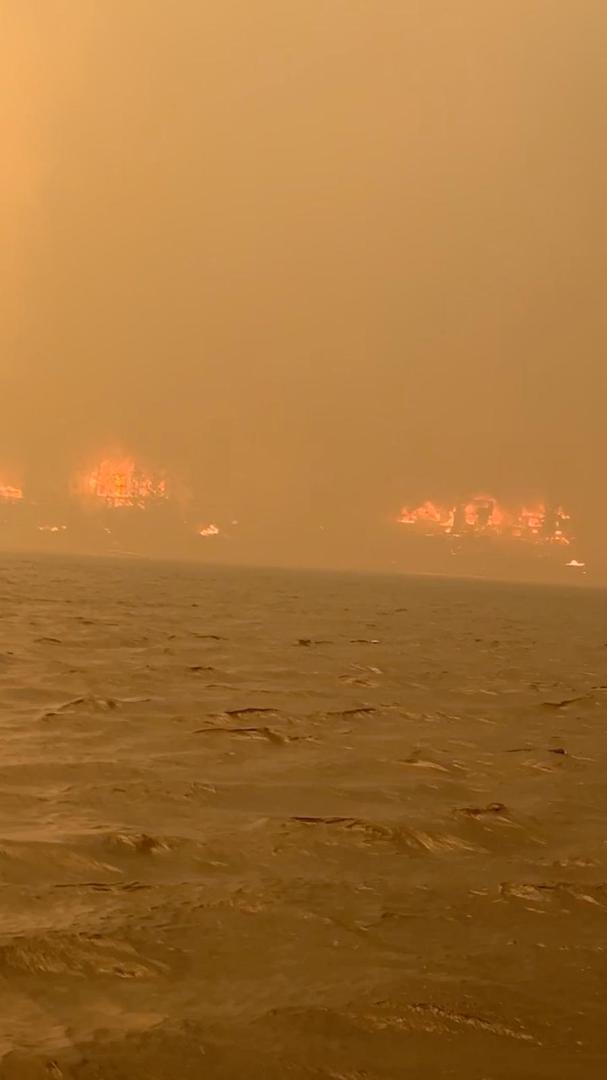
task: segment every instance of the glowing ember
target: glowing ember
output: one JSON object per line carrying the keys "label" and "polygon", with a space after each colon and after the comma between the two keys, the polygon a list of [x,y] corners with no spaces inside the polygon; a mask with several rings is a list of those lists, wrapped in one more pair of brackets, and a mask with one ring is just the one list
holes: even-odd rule
{"label": "glowing ember", "polygon": [[67,530],[67,525],[41,525],[37,527],[39,532],[46,532],[56,534]]}
{"label": "glowing ember", "polygon": [[145,471],[132,458],[116,459],[107,458],[90,472],[79,478],[77,489],[80,494],[98,499],[111,507],[144,507],[152,501],[167,498],[166,482],[161,478]]}
{"label": "glowing ember", "polygon": [[23,492],[21,488],[16,486],[0,483],[0,501],[15,502],[23,499]]}
{"label": "glowing ember", "polygon": [[544,503],[512,509],[504,508],[493,496],[481,495],[460,504],[441,505],[427,501],[414,508],[404,507],[397,520],[401,525],[414,526],[428,534],[450,534],[454,536],[477,535],[510,537],[535,543],[569,545],[571,541],[566,530],[566,524],[571,518],[561,507],[549,511]]}
{"label": "glowing ember", "polygon": [[211,523],[205,526],[204,526],[199,529],[199,535],[202,537],[209,537],[216,536],[220,534],[220,529],[215,523]]}

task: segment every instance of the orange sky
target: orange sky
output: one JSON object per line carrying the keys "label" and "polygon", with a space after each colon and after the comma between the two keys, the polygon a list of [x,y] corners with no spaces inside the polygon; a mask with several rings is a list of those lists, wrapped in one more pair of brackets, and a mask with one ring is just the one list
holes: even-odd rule
{"label": "orange sky", "polygon": [[458,0],[385,0],[222,0],[222,4],[160,0],[4,0],[0,17],[0,115],[2,139],[0,392],[12,402],[0,433],[0,455],[41,474],[67,468],[74,457],[117,440],[182,470],[232,510],[333,518],[372,516],[430,494],[487,488],[504,497],[551,493],[600,524],[593,503],[607,448],[603,417],[607,377],[602,287],[605,268],[604,199],[607,8],[601,0]]}

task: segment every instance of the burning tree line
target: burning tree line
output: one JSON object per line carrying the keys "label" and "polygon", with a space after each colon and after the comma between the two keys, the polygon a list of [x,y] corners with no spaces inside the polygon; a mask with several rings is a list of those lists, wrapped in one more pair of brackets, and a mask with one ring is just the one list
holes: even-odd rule
{"label": "burning tree line", "polygon": [[[89,470],[76,474],[69,485],[70,495],[115,508],[122,507],[136,507],[143,508],[151,503],[168,498],[168,488],[166,476],[162,473],[154,472],[147,469],[130,457],[116,458],[107,458],[101,460]],[[22,502],[25,497],[24,489],[20,484],[0,482],[0,502],[10,503]]]}
{"label": "burning tree line", "polygon": [[[469,535],[499,536],[539,543],[568,546],[571,542],[570,515],[560,506],[551,508],[544,503],[507,508],[494,497],[482,495],[460,502],[440,503],[428,500],[418,505],[403,507],[397,519],[399,524],[429,535],[449,535],[455,537]],[[71,495],[87,503],[112,509],[127,508],[142,509],[169,499],[171,492],[166,473],[147,468],[130,456],[104,457],[90,468],[75,475],[70,486]],[[16,483],[3,483],[0,478],[0,503],[18,503],[24,499],[24,490]],[[220,530],[215,524],[208,522],[200,527],[200,536],[217,536]]]}
{"label": "burning tree line", "polygon": [[478,496],[464,502],[443,504],[427,501],[412,507],[403,507],[397,520],[399,524],[430,534],[442,534],[455,536],[476,535],[509,537],[530,542],[568,546],[572,539],[569,530],[570,516],[561,506],[551,507],[542,502],[530,506],[526,505],[508,509],[491,496]]}
{"label": "burning tree line", "polygon": [[[177,495],[175,488],[170,486],[166,473],[147,468],[131,456],[109,457],[100,460],[91,467],[73,475],[68,489],[71,497],[85,506],[118,510],[141,510],[176,499]],[[15,504],[25,502],[26,496],[22,487],[15,483],[5,483],[0,480],[0,504]],[[213,523],[206,522],[197,529],[202,537],[219,536],[220,528]]]}

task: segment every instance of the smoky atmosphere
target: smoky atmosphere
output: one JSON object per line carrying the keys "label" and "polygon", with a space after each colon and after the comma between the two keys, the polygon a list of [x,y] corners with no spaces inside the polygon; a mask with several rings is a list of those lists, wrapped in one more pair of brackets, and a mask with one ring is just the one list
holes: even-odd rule
{"label": "smoky atmosphere", "polygon": [[0,0],[0,819],[0,1080],[603,1080],[606,1074],[607,752],[606,346],[607,6],[605,0]]}
{"label": "smoky atmosphere", "polygon": [[[567,578],[566,563],[583,561],[590,577],[607,581],[601,543],[607,523],[603,487],[606,328],[601,284],[605,269],[605,39],[607,15],[602,1],[492,0],[374,2],[370,0],[130,1],[3,0],[0,12],[1,110],[5,168],[2,181],[0,492],[4,547],[102,551],[111,546],[241,562],[484,572],[493,559],[497,576]],[[99,469],[115,477],[115,494],[164,485],[165,510],[151,526],[115,513],[89,476]],[[428,529],[402,527],[402,515],[429,502],[457,520],[478,497],[492,501],[488,512],[468,513],[468,531],[483,532],[475,547],[452,527],[445,542],[425,543]],[[539,518],[543,549],[508,542],[492,524],[506,517],[518,539],[523,510]],[[568,515],[567,545],[550,544],[560,510]]]}

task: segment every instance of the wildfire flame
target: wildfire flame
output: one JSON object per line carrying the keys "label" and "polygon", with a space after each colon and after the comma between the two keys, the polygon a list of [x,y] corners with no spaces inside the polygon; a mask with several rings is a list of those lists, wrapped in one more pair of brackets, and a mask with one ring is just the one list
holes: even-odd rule
{"label": "wildfire flame", "polygon": [[24,496],[21,487],[0,483],[0,501],[12,502],[21,501]]}
{"label": "wildfire flame", "polygon": [[215,523],[211,523],[205,526],[204,526],[199,529],[199,535],[202,537],[209,537],[216,536],[220,534],[220,529]]}
{"label": "wildfire flame", "polygon": [[426,501],[418,507],[414,509],[403,508],[399,520],[400,524],[405,524],[432,523],[446,529],[453,524],[453,511],[447,508],[439,506],[430,501]]}
{"label": "wildfire flame", "polygon": [[145,507],[150,501],[165,498],[167,493],[165,480],[148,472],[138,465],[133,458],[128,457],[122,459],[110,458],[104,459],[93,469],[79,478],[76,486],[79,494],[100,500],[110,507]]}
{"label": "wildfire flame", "polygon": [[566,525],[571,516],[561,507],[550,509],[543,503],[511,509],[507,509],[491,496],[480,495],[465,503],[452,505],[442,505],[427,501],[416,507],[404,507],[397,520],[401,525],[423,527],[426,532],[459,535],[472,534],[494,536],[506,536],[539,543],[569,545],[571,541]]}

